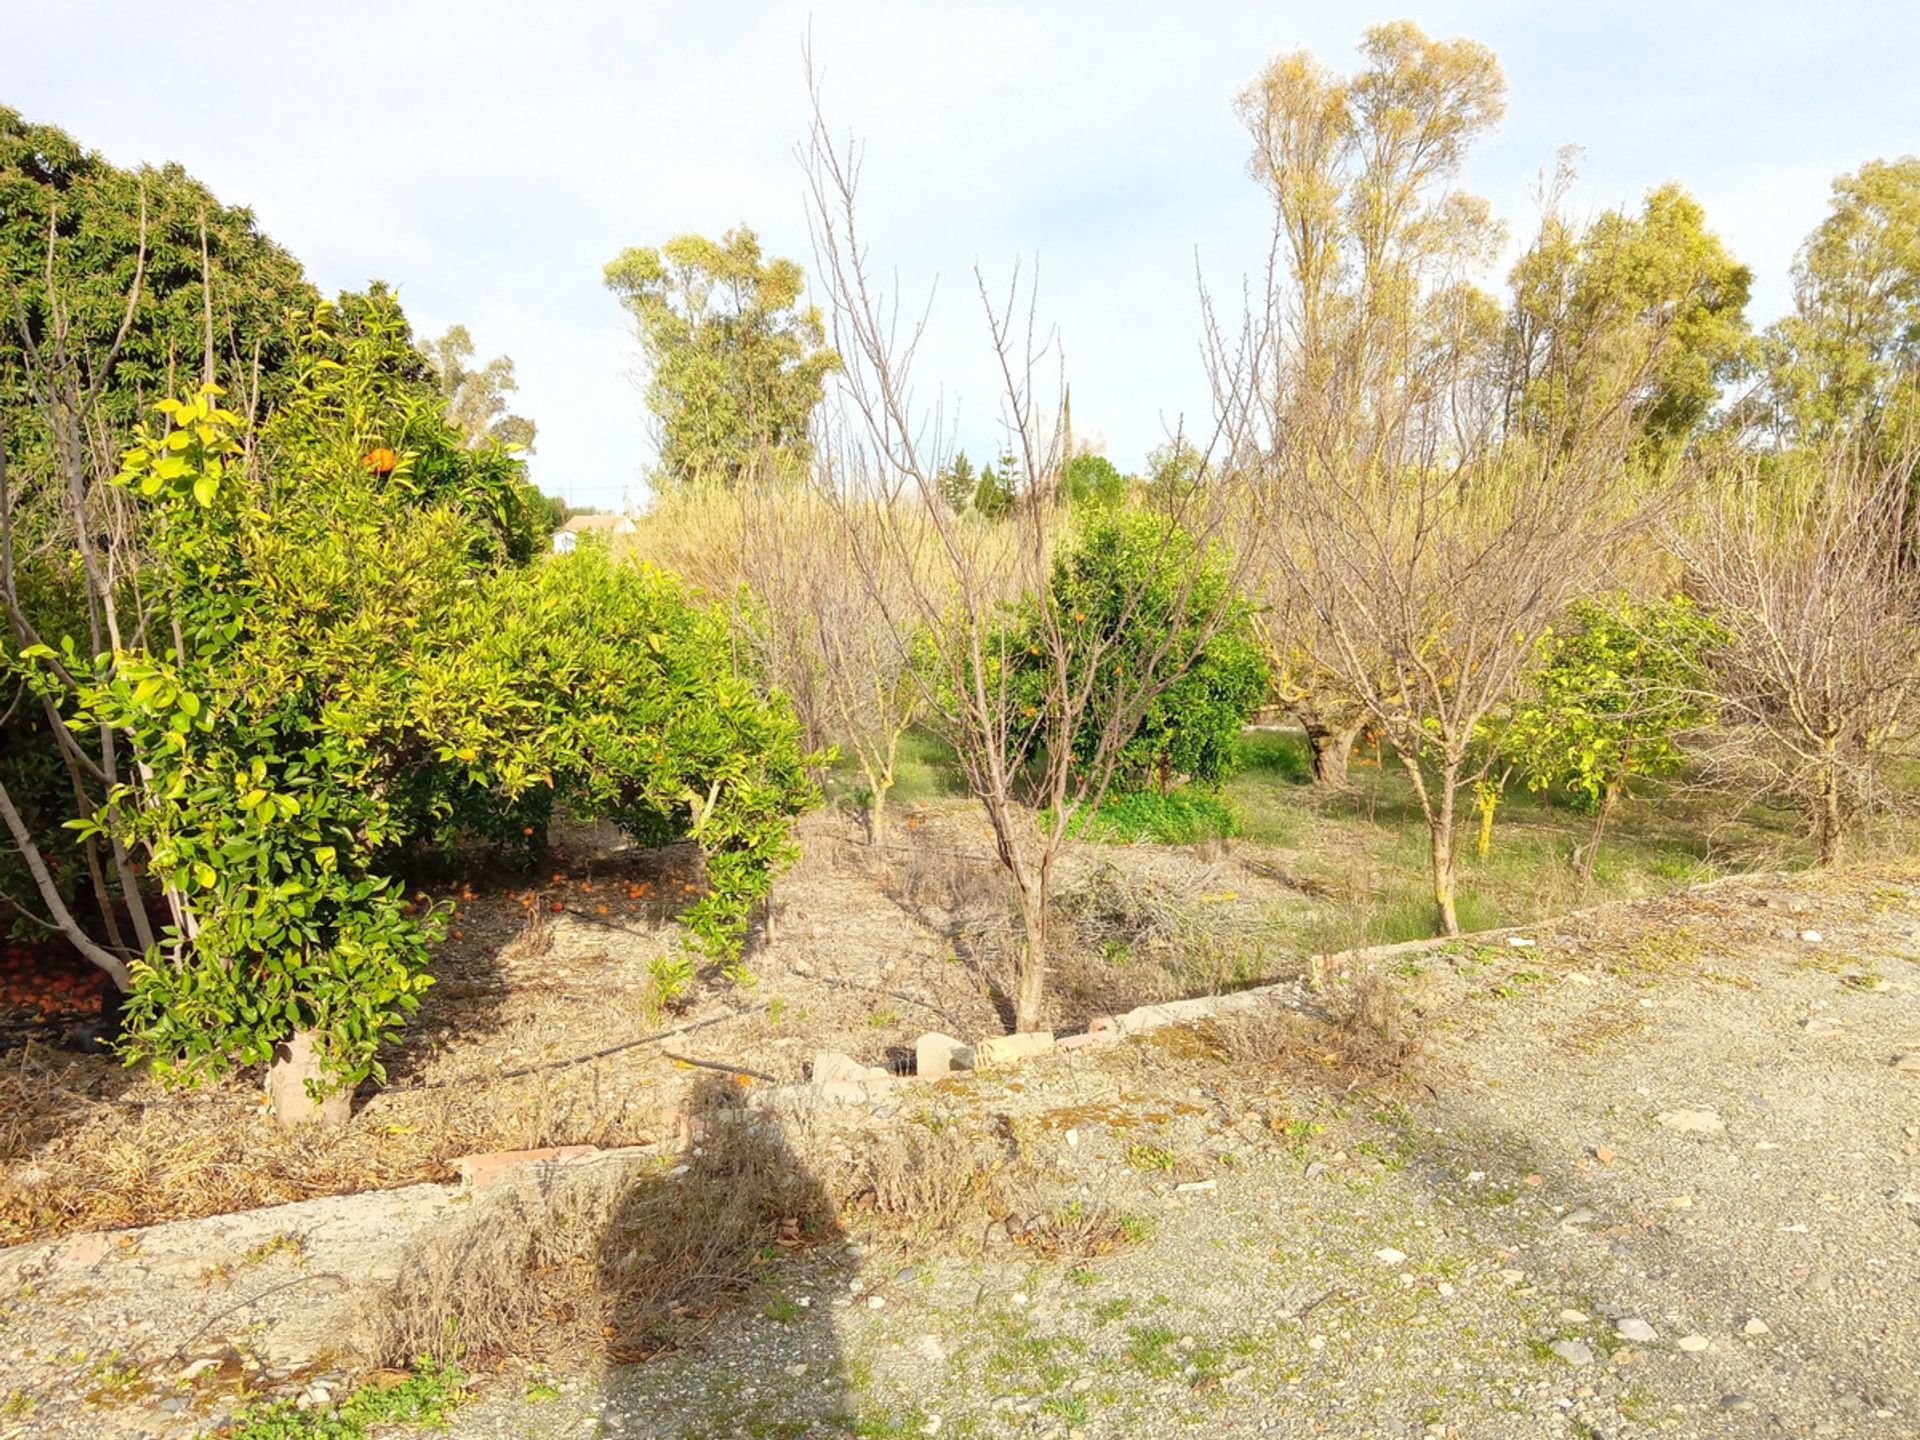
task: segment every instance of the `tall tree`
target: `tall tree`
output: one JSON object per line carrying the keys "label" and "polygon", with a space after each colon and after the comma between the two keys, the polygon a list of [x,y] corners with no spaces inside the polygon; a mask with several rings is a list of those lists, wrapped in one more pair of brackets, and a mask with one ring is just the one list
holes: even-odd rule
{"label": "tall tree", "polygon": [[465,325],[453,325],[437,340],[421,346],[447,400],[447,418],[465,435],[469,448],[490,442],[534,452],[537,426],[530,418],[508,412],[509,397],[518,389],[513,359],[500,355],[475,368],[470,364],[475,354],[475,345]]}
{"label": "tall tree", "polygon": [[[1609,394],[1614,368],[1640,364],[1648,334],[1662,333],[1661,358],[1642,380],[1633,401],[1651,457],[1658,460],[1693,438],[1710,419],[1726,385],[1753,359],[1753,342],[1745,315],[1752,275],[1706,225],[1703,208],[1683,187],[1671,182],[1648,192],[1639,215],[1609,210],[1581,229],[1559,215],[1556,197],[1571,171],[1561,170],[1538,241],[1519,261],[1512,276],[1513,302],[1508,328],[1509,402],[1538,427],[1554,423],[1541,411]],[[1569,373],[1565,360],[1575,348],[1583,353],[1582,368]]]}
{"label": "tall tree", "polygon": [[98,386],[103,421],[116,432],[129,429],[148,404],[203,377],[210,358],[234,399],[268,408],[290,384],[295,331],[292,317],[309,313],[319,298],[297,261],[260,230],[252,210],[225,204],[177,165],[119,169],[54,126],[33,124],[0,106],[0,393],[15,464],[24,470],[34,449],[49,442],[44,414],[27,393],[25,345],[40,344],[61,324],[69,350],[104,358],[124,319],[126,332]]}
{"label": "tall tree", "polygon": [[1911,408],[1916,375],[1920,373],[1920,158],[1908,156],[1891,162],[1876,160],[1833,182],[1832,211],[1802,246],[1794,265],[1795,310],[1768,334],[1775,426],[1788,437],[1814,440],[1862,423],[1888,433],[1887,420],[1903,406]]}
{"label": "tall tree", "polygon": [[656,420],[662,475],[675,482],[712,481],[731,486],[760,473],[800,473],[811,455],[807,425],[839,360],[826,343],[819,309],[803,303],[804,271],[795,261],[764,255],[755,233],[742,225],[716,241],[694,234],[678,236],[659,248],[628,248],[605,268],[605,281],[631,315],[649,372],[645,399]]}
{"label": "tall tree", "polygon": [[[1608,296],[1591,319],[1574,306],[1531,382],[1554,402],[1524,407],[1522,425],[1505,401],[1512,312],[1462,278],[1490,258],[1500,231],[1484,202],[1456,188],[1467,149],[1501,117],[1504,83],[1492,53],[1468,40],[1433,41],[1405,22],[1367,31],[1360,74],[1342,80],[1302,54],[1277,59],[1240,100],[1254,137],[1254,171],[1274,197],[1281,261],[1255,328],[1258,354],[1270,358],[1252,390],[1238,392],[1251,413],[1236,429],[1263,437],[1259,485],[1268,522],[1266,599],[1294,628],[1279,646],[1287,665],[1312,680],[1303,692],[1342,691],[1399,757],[1429,830],[1433,893],[1439,928],[1457,934],[1455,835],[1459,793],[1485,773],[1482,727],[1516,692],[1539,639],[1569,599],[1594,583],[1641,513],[1628,459],[1648,423],[1650,395],[1673,323],[1619,324],[1629,297]],[[1539,244],[1579,259],[1587,237],[1548,225]]]}

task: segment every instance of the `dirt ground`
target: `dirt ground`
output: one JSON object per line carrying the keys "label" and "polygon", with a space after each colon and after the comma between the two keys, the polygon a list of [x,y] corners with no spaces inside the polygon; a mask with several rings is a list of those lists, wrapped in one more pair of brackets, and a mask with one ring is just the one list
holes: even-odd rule
{"label": "dirt ground", "polygon": [[[345,1133],[285,1138],[261,1122],[258,1076],[244,1075],[197,1092],[168,1093],[111,1059],[45,1043],[81,1015],[33,1019],[34,1043],[0,1047],[0,1244],[82,1229],[121,1227],[424,1181],[446,1181],[461,1154],[557,1144],[644,1145],[672,1135],[682,1097],[707,1060],[782,1082],[803,1080],[817,1051],[837,1051],[902,1069],[919,1034],[936,1029],[969,1041],[1010,1029],[1014,912],[975,810],[947,801],[903,812],[887,845],[873,846],[844,818],[828,811],[803,821],[803,860],[781,879],[750,943],[744,986],[708,967],[688,991],[662,1004],[654,968],[681,940],[674,914],[698,884],[691,852],[629,850],[610,831],[574,830],[539,873],[500,873],[421,888],[419,899],[452,900],[457,916],[433,963],[436,983],[387,1063],[387,1083],[363,1085]],[[1263,846],[1084,847],[1063,876],[1064,946],[1054,980],[1054,1024],[1075,1029],[1096,1013],[1298,974],[1301,960],[1261,941],[1266,915],[1277,902],[1324,903],[1290,888]]]}
{"label": "dirt ground", "polygon": [[[794,1166],[846,1201],[832,1231],[699,1316],[698,1337],[636,1365],[593,1360],[594,1346],[550,1349],[544,1366],[484,1363],[452,1434],[486,1436],[1284,1435],[1514,1437],[1912,1436],[1920,1425],[1920,1076],[1897,1062],[1920,1051],[1920,871],[1881,865],[1821,876],[1756,877],[1588,913],[1517,934],[1380,957],[1422,1033],[1421,1054],[1399,1075],[1356,1073],[1328,1028],[1327,1060],[1205,1027],[1047,1057],[1016,1072],[904,1085],[896,1103],[767,1121]],[[599,858],[559,872],[567,887],[547,943],[525,939],[527,909],[505,894],[464,910],[469,1018],[423,1026],[394,1082],[459,1084],[368,1099],[339,1153],[418,1143],[413,1167],[483,1124],[426,1139],[403,1132],[435,1103],[457,1118],[472,1091],[525,1093],[520,1123],[560,1140],[571,1116],[629,1114],[681,1176],[699,1174],[703,1145],[673,1138],[653,1087],[692,1076],[649,1045],[596,1063],[474,1086],[484,1068],[545,1063],[643,1024],[644,962],[611,959],[609,936],[658,934],[638,874]],[[820,1041],[880,1061],[940,1008],[963,1035],[994,1024],[989,915],[939,874],[870,872],[876,894],[919,891],[932,922],[912,946],[855,899],[851,860],[787,880],[753,993],[704,992],[686,1013],[769,1006],[676,1038],[665,1048],[796,1077]],[[72,1355],[100,1356],[114,1334],[169,1351],[191,1312],[141,1317],[139,1290],[115,1296],[106,1259],[62,1283],[7,1296],[0,1328],[0,1436],[189,1433],[219,1415],[177,1404],[167,1430],[140,1428],[154,1401],[194,1382],[141,1369],[132,1344],[123,1395],[61,1382]],[[883,1222],[886,1199],[843,1184],[845,1172],[930,1137],[970,1137],[1044,1182],[1028,1210],[935,1234]],[[1246,885],[1233,857],[1142,852],[1126,893],[1183,865],[1191,892],[1231,911]],[[1192,976],[1130,956],[1075,983],[1154,988]],[[236,1283],[270,1306],[299,1304],[272,1255]],[[1352,971],[1283,990],[1304,1005],[1341,1009]],[[1070,1230],[1091,1244],[1040,1244]]]}

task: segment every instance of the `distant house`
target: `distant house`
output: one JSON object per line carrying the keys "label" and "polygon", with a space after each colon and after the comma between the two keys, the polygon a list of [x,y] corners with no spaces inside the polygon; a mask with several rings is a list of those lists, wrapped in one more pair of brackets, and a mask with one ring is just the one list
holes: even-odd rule
{"label": "distant house", "polygon": [[603,514],[588,514],[571,517],[553,536],[553,551],[557,554],[571,553],[575,549],[580,535],[587,533],[596,533],[608,535],[621,535],[634,533],[636,528],[631,518],[625,515]]}

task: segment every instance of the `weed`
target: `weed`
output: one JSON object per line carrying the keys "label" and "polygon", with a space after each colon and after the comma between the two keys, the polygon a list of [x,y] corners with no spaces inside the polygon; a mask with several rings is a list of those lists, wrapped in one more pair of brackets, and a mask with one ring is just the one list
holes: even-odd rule
{"label": "weed", "polygon": [[1153,791],[1110,793],[1096,810],[1082,810],[1074,816],[1071,829],[1075,837],[1099,843],[1153,843],[1169,845],[1190,844],[1234,835],[1238,827],[1233,811],[1218,793],[1183,786],[1164,793]]}
{"label": "weed", "polygon": [[232,1440],[364,1440],[370,1427],[402,1423],[440,1425],[463,1396],[464,1374],[456,1367],[423,1360],[409,1377],[387,1387],[375,1382],[362,1386],[334,1406],[301,1410],[290,1400],[248,1408],[235,1418]]}
{"label": "weed", "polygon": [[1165,1326],[1129,1326],[1126,1359],[1135,1369],[1151,1377],[1164,1378],[1179,1374],[1186,1367],[1186,1359],[1178,1347],[1178,1337],[1175,1331]]}
{"label": "weed", "polygon": [[1143,1142],[1134,1142],[1127,1147],[1127,1160],[1130,1165],[1139,1170],[1167,1172],[1174,1170],[1177,1160],[1171,1149]]}

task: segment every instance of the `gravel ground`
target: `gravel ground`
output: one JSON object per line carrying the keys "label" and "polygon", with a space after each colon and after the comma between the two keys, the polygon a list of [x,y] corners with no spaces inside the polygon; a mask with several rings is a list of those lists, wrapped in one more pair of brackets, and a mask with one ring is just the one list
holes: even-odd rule
{"label": "gravel ground", "polygon": [[[1920,878],[1878,868],[1825,877],[1753,879],[1580,916],[1513,937],[1384,957],[1426,1026],[1425,1056],[1404,1083],[1360,1088],[1230,1065],[1188,1030],[1050,1056],[1018,1072],[911,1085],[877,1111],[845,1106],[795,1139],[794,1153],[830,1159],[914,1126],[961,1126],[994,1136],[1054,1179],[1053,1199],[1119,1214],[1132,1242],[1090,1260],[1037,1260],[1018,1231],[908,1245],[849,1217],[852,1240],[813,1251],[692,1350],[633,1365],[484,1375],[449,1432],[461,1440],[622,1435],[675,1437],[1316,1435],[1401,1437],[1910,1436],[1920,1434],[1920,1078],[1894,1062],[1920,1050]],[[289,1336],[324,1328],[316,1298],[278,1275],[353,1270],[352,1230],[307,1224],[304,1254],[261,1245],[289,1229],[276,1217],[173,1225],[97,1246],[72,1237],[0,1256],[0,1437],[191,1434],[219,1417],[191,1399],[218,1371],[182,1383],[175,1339],[240,1297],[251,1307],[194,1342],[246,1365],[257,1335],[280,1335],[256,1383],[281,1392],[316,1383]],[[418,1186],[417,1208],[380,1222],[385,1241],[430,1231],[446,1191]],[[392,1198],[316,1201],[330,1217]]]}
{"label": "gravel ground", "polygon": [[[1920,1048],[1920,909],[1910,875],[1879,871],[1822,879],[1743,881],[1671,900],[1614,908],[1499,943],[1400,956],[1398,968],[1430,1016],[1432,1064],[1415,1098],[1326,1100],[1287,1116],[1273,1096],[1206,1085],[1183,1091],[1140,1041],[1110,1059],[1058,1058],[1007,1082],[970,1081],[972,1103],[1006,1117],[1088,1187],[1151,1220],[1151,1239],[1086,1265],[1036,1264],[1004,1252],[934,1262],[854,1249],[765,1314],[741,1320],[700,1354],[534,1385],[502,1380],[455,1421],[457,1437],[958,1435],[1149,1436],[1162,1434],[1516,1437],[1916,1436],[1920,1424],[1920,1078],[1892,1062]],[[1140,1173],[1142,1137],[1180,1158],[1163,1180]]]}

